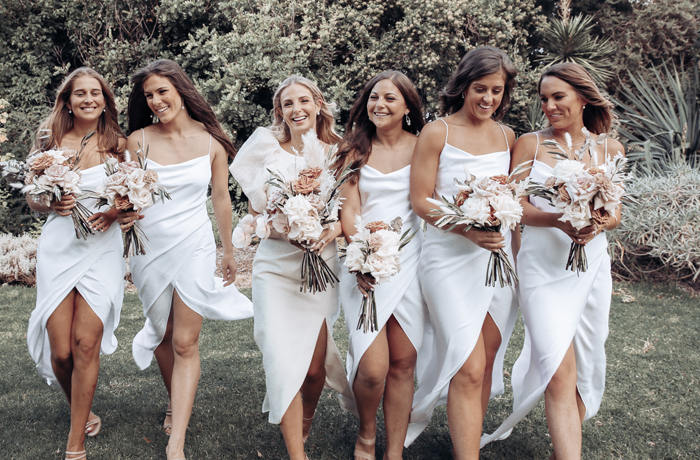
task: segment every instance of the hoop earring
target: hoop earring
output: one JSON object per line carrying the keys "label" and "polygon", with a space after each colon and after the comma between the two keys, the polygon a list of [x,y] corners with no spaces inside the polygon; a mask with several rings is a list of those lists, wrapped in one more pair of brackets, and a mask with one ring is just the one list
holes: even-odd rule
{"label": "hoop earring", "polygon": [[411,121],[407,113],[405,116],[405,119],[406,123],[409,127],[411,125]]}

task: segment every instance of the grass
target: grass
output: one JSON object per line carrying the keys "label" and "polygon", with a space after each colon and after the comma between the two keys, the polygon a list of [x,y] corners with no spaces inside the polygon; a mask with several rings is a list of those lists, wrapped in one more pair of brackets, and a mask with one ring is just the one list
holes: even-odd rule
{"label": "grass", "polygon": [[[695,298],[674,287],[645,284],[617,284],[610,317],[610,337],[607,343],[608,369],[606,391],[600,412],[583,426],[583,459],[681,459],[700,458],[700,430],[698,419],[700,364],[700,309]],[[283,439],[277,426],[268,424],[266,415],[260,412],[265,387],[260,353],[253,340],[252,320],[233,322],[205,321],[201,339],[202,374],[187,439],[186,452],[191,459],[286,459]],[[26,325],[35,302],[35,289],[0,286],[0,353],[5,357],[0,365],[0,457],[10,459],[63,459],[70,412],[62,394],[39,379],[26,349]],[[156,364],[141,372],[131,358],[131,340],[143,323],[140,303],[135,295],[127,294],[117,335],[121,345],[113,355],[103,357],[94,406],[95,412],[103,418],[102,433],[86,442],[89,459],[163,459],[167,437],[160,431],[167,399]],[[307,448],[310,459],[350,459],[358,425],[355,417],[339,409],[335,395],[324,391]],[[485,460],[508,459],[545,459],[552,452],[542,402],[508,439],[483,448],[481,458]],[[429,429],[405,452],[405,459],[448,459],[451,446],[444,407],[437,410]],[[484,428],[492,431],[509,412],[511,396],[507,394],[491,402]],[[506,368],[509,372],[523,342],[523,327],[519,322],[509,348]],[[342,354],[347,348],[347,336],[342,321],[336,322],[335,337]],[[383,433],[378,434],[378,459],[383,453]]]}

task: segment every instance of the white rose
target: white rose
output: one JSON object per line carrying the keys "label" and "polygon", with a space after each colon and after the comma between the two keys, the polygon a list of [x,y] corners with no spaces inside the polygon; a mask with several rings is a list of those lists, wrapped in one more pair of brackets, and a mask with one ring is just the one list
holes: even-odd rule
{"label": "white rose", "polygon": [[358,272],[362,269],[362,265],[364,260],[364,255],[362,251],[359,243],[352,242],[348,245],[346,251],[346,255],[344,265],[348,268],[350,272]]}
{"label": "white rose", "polygon": [[64,183],[63,187],[66,193],[73,193],[77,195],[81,193],[78,185],[81,179],[81,175],[79,171],[70,171],[70,170],[65,173],[64,178]]}
{"label": "white rose", "polygon": [[587,203],[592,200],[598,190],[595,180],[587,171],[579,171],[572,174],[565,186],[568,193],[572,201],[578,201],[582,203]]}
{"label": "white rose", "polygon": [[498,218],[502,226],[511,230],[514,230],[521,219],[523,214],[523,209],[519,202],[507,195],[499,195],[491,199],[491,206],[493,207],[495,216]]}
{"label": "white rose", "polygon": [[375,233],[375,235],[380,235],[382,242],[381,246],[377,252],[378,255],[382,257],[394,257],[399,255],[399,246],[401,235],[398,233],[391,230],[380,230]]}
{"label": "white rose", "polygon": [[288,233],[288,237],[293,240],[302,242],[303,241],[309,243],[313,241],[317,241],[323,231],[318,214],[314,207],[301,195],[298,195],[289,198],[284,206],[283,211],[287,217],[290,229]]}
{"label": "white rose", "polygon": [[98,186],[96,193],[101,196],[107,198],[109,206],[113,206],[115,198],[118,196],[124,196],[128,193],[127,176],[122,172],[116,172],[116,173],[106,177],[104,180],[102,185]]}
{"label": "white rose", "polygon": [[583,205],[579,202],[573,202],[560,210],[564,214],[558,219],[563,222],[570,222],[573,227],[579,230],[591,224],[590,207],[586,204]]}
{"label": "white rose", "polygon": [[396,262],[396,258],[392,257],[382,257],[376,253],[369,255],[362,267],[362,273],[370,273],[376,280],[378,284],[388,281],[391,277],[399,271]]}
{"label": "white rose", "polygon": [[69,171],[68,167],[63,165],[55,164],[44,170],[44,175],[49,183],[62,187],[64,186],[65,176]]}
{"label": "white rose", "polygon": [[490,216],[490,205],[488,199],[479,196],[471,195],[460,208],[469,220],[482,225],[486,224]]}
{"label": "white rose", "polygon": [[472,194],[477,196],[486,198],[490,198],[494,196],[498,193],[500,184],[494,181],[487,177],[479,179],[471,184],[472,190]]}
{"label": "white rose", "polygon": [[152,193],[148,189],[143,183],[140,187],[135,186],[131,186],[127,195],[130,201],[133,205],[135,211],[140,212],[144,209],[149,207],[153,205]]}
{"label": "white rose", "polygon": [[139,163],[136,161],[127,161],[119,164],[119,170],[123,172],[128,175],[134,171],[137,170],[141,170]]}
{"label": "white rose", "polygon": [[584,170],[584,164],[578,161],[574,160],[561,160],[557,162],[553,171],[553,174],[556,179],[555,185],[560,185],[563,183],[568,182],[573,174]]}

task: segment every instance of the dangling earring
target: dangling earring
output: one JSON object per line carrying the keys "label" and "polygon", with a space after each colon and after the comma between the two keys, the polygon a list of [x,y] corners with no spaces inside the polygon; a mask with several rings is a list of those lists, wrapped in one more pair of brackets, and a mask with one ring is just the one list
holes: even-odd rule
{"label": "dangling earring", "polygon": [[466,98],[465,97],[465,95],[463,92],[461,96],[462,96],[462,99]]}
{"label": "dangling earring", "polygon": [[408,112],[405,116],[405,120],[407,125],[409,126],[411,125],[411,121],[408,115]]}

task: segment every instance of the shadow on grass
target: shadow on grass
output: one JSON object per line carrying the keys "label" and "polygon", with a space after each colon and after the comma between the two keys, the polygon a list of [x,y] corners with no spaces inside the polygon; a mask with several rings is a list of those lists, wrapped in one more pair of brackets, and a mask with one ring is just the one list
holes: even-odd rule
{"label": "shadow on grass", "polygon": [[[700,364],[700,311],[697,300],[676,288],[643,284],[616,284],[616,294],[625,290],[637,301],[622,304],[624,295],[614,295],[607,346],[608,365],[607,386],[600,413],[584,425],[583,459],[643,459],[700,458],[698,416]],[[287,458],[279,428],[269,424],[261,406],[265,391],[262,357],[253,340],[253,321],[227,322],[205,321],[201,337],[202,374],[188,434],[186,451],[189,459],[276,459]],[[35,301],[35,289],[1,286],[0,291],[0,351],[4,357],[0,369],[0,457],[11,459],[62,459],[69,425],[69,410],[60,392],[47,386],[36,374],[26,348],[26,326]],[[93,411],[103,418],[102,433],[86,442],[89,459],[163,459],[167,438],[161,430],[167,398],[156,364],[141,373],[131,359],[131,340],[144,323],[137,295],[127,294],[117,335],[121,345],[113,355],[103,357]],[[334,393],[323,393],[307,449],[310,459],[350,459],[358,425],[355,417],[339,409]],[[551,449],[542,402],[529,417],[520,423],[508,439],[483,448],[481,459],[548,459]],[[451,446],[444,407],[437,410],[429,428],[404,454],[405,459],[448,459]],[[511,393],[507,374],[507,394],[491,402],[484,427],[491,432],[510,412]],[[523,326],[519,320],[507,354],[505,370],[509,372],[523,342]],[[347,350],[347,336],[342,319],[335,324],[335,337],[342,354]],[[382,458],[384,441],[381,424],[376,453]]]}

